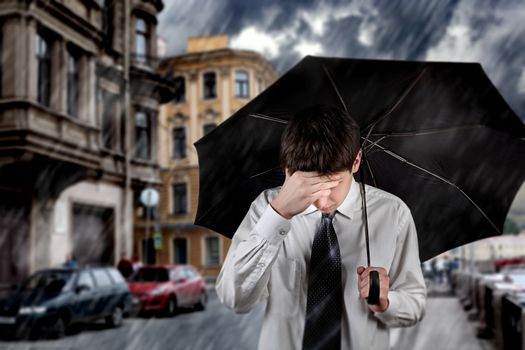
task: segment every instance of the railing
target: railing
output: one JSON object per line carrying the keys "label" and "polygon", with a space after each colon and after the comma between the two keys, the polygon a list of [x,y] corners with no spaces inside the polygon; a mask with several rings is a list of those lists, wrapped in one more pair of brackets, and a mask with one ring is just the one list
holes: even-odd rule
{"label": "railing", "polygon": [[161,60],[161,58],[154,56],[146,55],[142,54],[132,53],[131,56],[131,60],[133,64],[140,66],[146,66],[152,69],[152,70],[156,70]]}

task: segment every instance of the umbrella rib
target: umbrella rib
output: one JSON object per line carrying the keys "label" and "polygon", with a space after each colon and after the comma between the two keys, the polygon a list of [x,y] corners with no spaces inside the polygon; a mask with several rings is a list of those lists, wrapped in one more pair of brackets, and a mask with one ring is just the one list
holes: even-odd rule
{"label": "umbrella rib", "polygon": [[323,64],[322,66],[324,71],[328,78],[338,97],[346,112],[349,113],[348,109],[332,77],[325,65]]}
{"label": "umbrella rib", "polygon": [[366,139],[364,140],[369,142],[369,145],[365,146],[363,142],[364,151],[368,152],[371,149],[377,144],[381,141],[388,137],[390,135],[384,135],[377,140],[373,142],[366,138],[363,139]]}
{"label": "umbrella rib", "polygon": [[[452,131],[464,129],[487,128],[489,128],[485,125],[479,124],[474,124],[470,125],[463,125],[454,127],[439,129],[432,129],[415,131],[411,132],[387,133],[378,133],[370,134],[370,136],[374,136],[393,137],[416,136],[435,134],[443,132],[447,132]],[[370,142],[372,141],[367,140]]]}
{"label": "umbrella rib", "polygon": [[497,227],[492,221],[478,205],[460,188],[449,180],[442,177],[407,160],[403,157],[389,150],[378,144],[376,146],[382,149],[384,152],[406,164],[411,166],[432,176],[444,182],[453,187],[461,193],[487,220],[496,231],[499,234],[501,234],[500,230]]}
{"label": "umbrella rib", "polygon": [[289,122],[286,120],[284,120],[266,115],[259,113],[252,113],[247,116],[251,117],[268,120],[271,121],[283,124],[287,124]]}
{"label": "umbrella rib", "polygon": [[248,178],[252,179],[259,176],[263,175],[276,169],[281,168],[278,166],[273,168],[272,168],[268,170],[266,170],[257,174],[253,175],[252,175]]}
{"label": "umbrella rib", "polygon": [[368,131],[366,130],[370,129],[368,134],[367,137],[368,137],[375,126],[378,123],[387,117],[391,115],[391,114],[404,100],[412,90],[426,72],[427,70],[427,69],[426,65],[411,83],[404,91],[400,97],[396,102],[390,109],[386,111],[386,113],[377,119],[371,124],[366,127],[363,131]]}

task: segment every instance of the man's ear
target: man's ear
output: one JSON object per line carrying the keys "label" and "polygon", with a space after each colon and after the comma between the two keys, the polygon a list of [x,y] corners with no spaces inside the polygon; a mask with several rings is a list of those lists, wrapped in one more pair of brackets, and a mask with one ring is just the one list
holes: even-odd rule
{"label": "man's ear", "polygon": [[359,170],[360,162],[361,164],[362,155],[362,151],[361,148],[356,156],[356,157],[352,166],[352,174],[357,172]]}

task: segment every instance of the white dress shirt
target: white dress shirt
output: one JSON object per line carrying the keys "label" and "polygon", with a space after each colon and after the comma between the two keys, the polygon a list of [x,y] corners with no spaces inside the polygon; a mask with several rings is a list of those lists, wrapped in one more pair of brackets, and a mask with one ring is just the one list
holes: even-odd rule
{"label": "white dress shirt", "polygon": [[[301,213],[288,220],[279,215],[269,204],[278,193],[280,186],[262,192],[251,205],[250,209],[232,239],[232,243],[217,280],[216,289],[219,300],[237,313],[245,313],[267,298],[267,303],[258,348],[262,350],[301,349],[305,324],[309,264],[314,236],[321,219],[321,213],[313,204]],[[374,313],[369,309],[365,300],[359,298],[356,270],[358,266],[367,266],[364,226],[362,215],[360,185],[352,179],[351,187],[343,203],[338,207],[333,222],[338,239],[342,262],[342,279],[344,302],[342,313],[342,349],[389,349],[389,327],[411,326],[423,318],[426,300],[426,289],[420,265],[416,230],[410,210],[401,199],[385,191],[366,185],[367,210],[368,216],[371,265],[385,268],[390,277],[389,306],[384,313]]]}

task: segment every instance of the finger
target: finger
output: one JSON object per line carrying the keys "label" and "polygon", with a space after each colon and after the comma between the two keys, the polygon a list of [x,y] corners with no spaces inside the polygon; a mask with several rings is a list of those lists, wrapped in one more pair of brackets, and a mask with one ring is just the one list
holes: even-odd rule
{"label": "finger", "polygon": [[310,172],[308,173],[304,173],[302,174],[305,179],[306,179],[308,183],[313,184],[321,183],[326,182],[337,181],[342,180],[342,176],[340,175],[322,175],[316,172]]}
{"label": "finger", "polygon": [[365,267],[361,266],[357,267],[357,272],[358,274],[362,274],[363,272],[364,270],[365,272]]}
{"label": "finger", "polygon": [[370,268],[366,268],[360,275],[360,279],[363,280],[367,279],[369,278],[370,270],[371,272]]}
{"label": "finger", "polygon": [[359,289],[366,288],[369,286],[369,281],[365,281],[358,284],[360,285],[357,287],[361,288]]}
{"label": "finger", "polygon": [[368,277],[371,271],[376,271],[379,273],[380,277],[383,276],[388,276],[385,269],[380,267],[367,267],[361,275],[362,278]]}
{"label": "finger", "polygon": [[369,288],[366,288],[364,287],[360,289],[360,296],[364,299],[368,298],[369,294]]}
{"label": "finger", "polygon": [[318,178],[322,176],[317,172],[309,171],[308,172],[304,171],[298,171],[297,173],[301,176],[307,179],[309,179]]}
{"label": "finger", "polygon": [[328,190],[321,190],[314,193],[310,195],[310,198],[311,202],[314,202],[319,199],[323,197],[327,197],[330,195],[331,191],[330,189]]}
{"label": "finger", "polygon": [[318,191],[329,190],[330,190],[338,186],[342,180],[338,181],[328,182],[320,183],[316,184],[310,187],[311,194],[314,194],[318,192]]}

